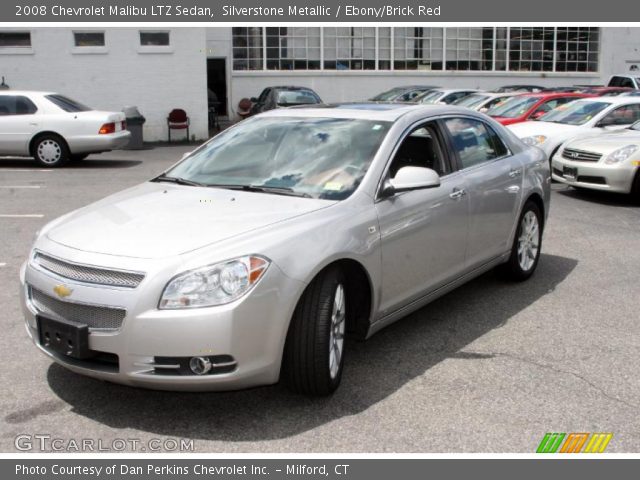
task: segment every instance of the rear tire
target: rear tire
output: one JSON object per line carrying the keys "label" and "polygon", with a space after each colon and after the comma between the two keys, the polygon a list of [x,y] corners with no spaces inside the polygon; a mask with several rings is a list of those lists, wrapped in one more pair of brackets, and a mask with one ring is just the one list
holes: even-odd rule
{"label": "rear tire", "polygon": [[308,285],[295,310],[288,332],[284,351],[282,371],[283,379],[289,388],[296,392],[312,396],[325,396],[331,394],[339,385],[341,379],[344,360],[345,335],[348,310],[344,275],[338,267],[332,267],[322,272]]}
{"label": "rear tire", "polygon": [[518,225],[509,260],[504,264],[499,267],[499,271],[507,278],[514,281],[523,281],[531,277],[535,270],[539,261],[542,243],[543,220],[541,212],[538,206],[533,201],[527,201],[524,206],[518,221]]}
{"label": "rear tire", "polygon": [[54,134],[46,134],[36,138],[33,144],[32,154],[38,164],[44,167],[53,168],[60,167],[67,163],[69,159],[69,150],[66,143],[62,137]]}

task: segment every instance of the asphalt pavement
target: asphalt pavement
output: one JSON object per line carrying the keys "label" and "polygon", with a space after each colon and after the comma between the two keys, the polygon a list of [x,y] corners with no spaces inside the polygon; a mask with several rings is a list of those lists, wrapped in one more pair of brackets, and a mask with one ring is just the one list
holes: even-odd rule
{"label": "asphalt pavement", "polygon": [[[349,343],[342,386],[331,398],[311,399],[295,395],[279,385],[235,392],[215,393],[172,393],[129,388],[82,377],[53,364],[29,342],[20,312],[18,270],[27,256],[36,230],[55,217],[148,179],[175,162],[192,146],[170,146],[141,151],[122,151],[98,155],[63,169],[41,169],[29,160],[0,159],[0,319],[3,329],[0,342],[3,387],[0,391],[0,452],[16,452],[16,436],[24,435],[63,440],[56,445],[73,452],[73,442],[89,439],[113,449],[115,439],[128,440],[126,450],[145,448],[156,438],[168,451],[173,439],[190,439],[195,452],[534,452],[546,432],[613,432],[607,452],[640,452],[640,331],[638,305],[640,270],[640,209],[623,196],[580,192],[554,184],[550,216],[543,243],[543,253],[537,273],[527,282],[512,285],[490,272],[373,336],[368,342]],[[36,452],[40,441],[32,441]]]}

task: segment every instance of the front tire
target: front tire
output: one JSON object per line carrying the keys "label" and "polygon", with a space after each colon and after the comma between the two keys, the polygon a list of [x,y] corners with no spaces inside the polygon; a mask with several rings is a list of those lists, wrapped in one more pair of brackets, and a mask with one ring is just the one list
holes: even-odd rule
{"label": "front tire", "polygon": [[69,159],[69,150],[64,139],[57,135],[51,134],[46,134],[37,138],[33,145],[33,149],[32,153],[38,164],[44,167],[52,168],[63,166]]}
{"label": "front tire", "polygon": [[501,266],[500,270],[503,275],[512,280],[517,281],[523,281],[529,278],[534,272],[538,264],[541,250],[543,225],[543,221],[541,212],[538,206],[532,201],[527,201],[518,220],[518,226],[512,247],[511,254],[508,261]]}
{"label": "front tire", "polygon": [[333,267],[320,273],[307,287],[295,310],[288,332],[283,357],[283,379],[293,391],[313,396],[325,396],[331,394],[340,384],[344,362],[345,335],[347,316],[347,300],[344,275],[339,268]]}
{"label": "front tire", "polygon": [[640,171],[639,169],[636,173],[632,186],[630,194],[632,200],[636,205],[640,205]]}

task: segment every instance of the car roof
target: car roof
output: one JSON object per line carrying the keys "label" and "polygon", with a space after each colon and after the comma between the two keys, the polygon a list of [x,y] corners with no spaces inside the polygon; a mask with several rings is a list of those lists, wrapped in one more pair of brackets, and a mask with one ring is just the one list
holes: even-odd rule
{"label": "car roof", "polygon": [[599,96],[595,97],[588,97],[577,99],[581,101],[585,101],[600,102],[609,103],[613,105],[628,104],[640,104],[640,98],[631,96]]}
{"label": "car roof", "polygon": [[56,92],[44,91],[37,91],[17,90],[10,89],[6,90],[0,90],[0,94],[4,94],[21,95],[25,96],[34,95],[42,96],[47,95],[57,94]]}
{"label": "car roof", "polygon": [[542,99],[549,99],[565,97],[589,98],[589,94],[580,93],[576,92],[552,92],[546,91],[548,92],[537,92],[523,93],[521,97],[530,97]]}
{"label": "car roof", "polygon": [[447,105],[431,105],[404,103],[378,102],[360,102],[354,103],[321,104],[310,106],[301,106],[282,109],[276,109],[260,114],[261,117],[288,117],[345,118],[394,122],[404,115],[422,110],[430,115],[436,116],[446,113],[462,113],[468,116],[469,110],[465,108]]}

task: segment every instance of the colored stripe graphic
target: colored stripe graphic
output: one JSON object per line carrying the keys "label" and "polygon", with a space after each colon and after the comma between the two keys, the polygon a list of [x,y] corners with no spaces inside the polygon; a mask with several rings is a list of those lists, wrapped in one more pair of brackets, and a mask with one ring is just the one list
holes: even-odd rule
{"label": "colored stripe graphic", "polygon": [[591,438],[584,452],[585,453],[603,453],[607,446],[613,436],[613,433],[594,433]]}
{"label": "colored stripe graphic", "polygon": [[579,453],[583,446],[589,436],[589,433],[570,433],[567,437],[559,453]]}
{"label": "colored stripe graphic", "polygon": [[555,453],[560,445],[566,434],[564,433],[547,433],[544,437],[535,453]]}
{"label": "colored stripe graphic", "polygon": [[[588,433],[583,432],[579,433],[546,433],[535,452],[537,453],[603,453],[613,437],[613,433]],[[582,449],[586,442],[586,449]]]}

